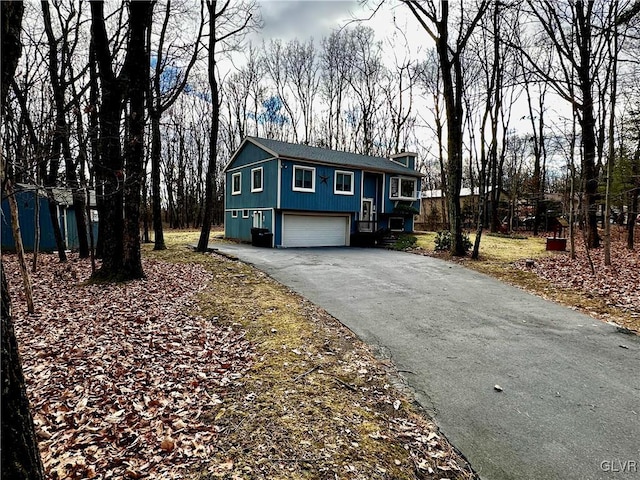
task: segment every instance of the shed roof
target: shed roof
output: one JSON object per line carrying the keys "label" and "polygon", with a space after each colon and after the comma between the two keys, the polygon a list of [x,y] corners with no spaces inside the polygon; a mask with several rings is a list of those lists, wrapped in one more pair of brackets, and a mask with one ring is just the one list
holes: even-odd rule
{"label": "shed roof", "polygon": [[[30,184],[18,183],[20,184],[16,184],[18,190],[25,191],[37,191],[40,197],[48,197],[47,190],[50,189],[52,193],[53,199],[56,204],[66,206],[71,206],[73,203],[73,191],[71,188],[63,187],[42,187]],[[96,194],[95,189],[89,189],[90,207],[96,207]],[[82,193],[86,195],[86,190],[82,189]]]}
{"label": "shed roof", "polygon": [[297,159],[333,165],[344,166],[366,170],[372,170],[414,176],[423,176],[420,172],[406,167],[388,158],[357,154],[353,153],[306,145],[290,143],[276,140],[257,137],[247,137],[238,150],[238,153],[247,141],[252,143],[279,158]]}

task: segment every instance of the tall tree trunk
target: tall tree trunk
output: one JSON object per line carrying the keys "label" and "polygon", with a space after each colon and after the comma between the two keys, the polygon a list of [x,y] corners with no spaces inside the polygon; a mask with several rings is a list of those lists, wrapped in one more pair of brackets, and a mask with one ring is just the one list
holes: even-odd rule
{"label": "tall tree trunk", "polygon": [[[44,473],[34,429],[17,342],[14,331],[8,287],[2,263],[0,258],[0,288],[1,304],[0,309],[1,351],[0,355],[1,371],[1,435],[2,439],[1,458],[1,478],[12,479],[21,479],[26,478],[36,480],[44,479]],[[10,85],[21,54],[20,34],[24,9],[23,3],[18,1],[4,1],[0,3],[1,15],[1,82],[1,91],[0,104],[4,110]],[[5,170],[5,158],[0,158],[3,178]]]}
{"label": "tall tree trunk", "polygon": [[150,27],[153,7],[153,1],[139,1],[130,3],[130,33],[127,56],[131,61],[125,65],[126,73],[127,96],[129,101],[128,135],[125,145],[125,166],[127,174],[127,180],[124,184],[124,199],[123,261],[122,272],[127,279],[143,278],[144,274],[141,261],[140,226],[141,189],[145,174],[144,167],[145,93],[148,91],[150,59],[146,41],[147,31]]}
{"label": "tall tree trunk", "polygon": [[160,113],[154,109],[150,115],[151,125],[151,162],[152,206],[153,227],[154,231],[154,250],[164,250],[166,247],[163,232],[162,218],[161,191],[160,185],[161,177],[160,173],[161,151]]}
{"label": "tall tree trunk", "polygon": [[98,117],[100,131],[98,145],[99,162],[94,164],[96,183],[101,189],[96,197],[99,216],[98,251],[103,260],[101,268],[94,273],[93,277],[99,281],[120,280],[120,276],[124,251],[122,233],[124,229],[123,212],[123,183],[125,179],[121,152],[120,135],[120,118],[122,106],[120,82],[113,72],[106,29],[102,2],[91,2],[91,17],[92,45],[102,92]]}
{"label": "tall tree trunk", "polygon": [[[143,140],[144,124],[144,97],[147,87],[149,67],[146,34],[149,27],[153,3],[144,1],[129,3],[129,35],[126,55],[121,73],[117,78],[114,74],[105,23],[102,2],[91,2],[92,24],[92,40],[102,88],[102,99],[99,116],[100,130],[100,168],[96,168],[97,183],[104,186],[98,205],[101,227],[98,240],[101,244],[103,261],[101,268],[92,277],[101,281],[123,281],[144,277],[141,261],[139,226],[140,218],[140,194],[144,160]],[[122,100],[125,92],[129,101],[128,136],[124,159],[121,152],[120,133],[120,116],[122,109]]]}
{"label": "tall tree trunk", "polygon": [[[449,28],[448,23],[449,1],[441,0],[439,6],[440,18],[438,18],[434,2],[429,2],[426,7],[420,3],[407,0],[403,0],[424,29],[435,42],[440,64],[440,71],[442,75],[447,127],[448,157],[447,171],[449,176],[447,185],[450,229],[452,239],[450,253],[456,256],[464,256],[466,252],[463,241],[462,220],[460,201],[460,192],[462,184],[463,166],[463,133],[464,121],[462,95],[463,85],[462,54],[473,31],[488,8],[488,1],[482,0],[478,5],[476,14],[470,22],[460,29],[458,37],[452,46],[449,42]],[[427,20],[435,26],[435,30],[427,24]]]}
{"label": "tall tree trunk", "polygon": [[[442,69],[447,126],[448,146],[448,162],[447,166],[448,180],[447,185],[449,222],[452,242],[450,251],[453,256],[464,256],[466,252],[463,245],[460,194],[462,184],[463,166],[462,152],[463,146],[462,130],[463,126],[462,121],[463,117],[462,106],[462,70],[459,59],[452,65],[449,55],[449,49],[447,31],[446,26],[441,31],[441,35],[437,44]],[[448,2],[442,2],[442,23],[446,25],[448,19]]]}
{"label": "tall tree trunk", "polygon": [[[611,265],[611,227],[609,218],[610,216],[610,196],[611,176],[613,172],[613,166],[615,154],[615,123],[617,91],[618,37],[618,32],[617,23],[614,22],[609,43],[610,53],[612,63],[611,68],[611,82],[610,113],[608,135],[608,148],[606,178],[605,212],[604,216],[605,224],[604,228],[605,232],[604,237],[604,262],[606,266]],[[614,4],[614,18],[618,18],[618,4],[616,0]]]}
{"label": "tall tree trunk", "polygon": [[631,201],[627,220],[627,247],[630,251],[634,249],[634,233],[636,222],[636,217],[640,214],[638,198],[640,195],[640,140],[639,138],[632,165],[632,176],[634,179],[634,186],[629,193]]}
{"label": "tall tree trunk", "polygon": [[197,251],[202,252],[207,252],[215,204],[217,197],[217,186],[216,182],[217,168],[217,146],[219,123],[219,93],[218,84],[216,76],[216,55],[215,51],[216,45],[215,23],[216,11],[216,1],[207,1],[207,5],[209,12],[210,24],[209,47],[208,57],[209,59],[208,76],[212,97],[212,122],[210,134],[210,142],[208,166],[206,175],[205,204],[201,233],[197,247]]}
{"label": "tall tree trunk", "polygon": [[2,348],[1,352],[2,376],[2,441],[1,469],[2,477],[8,479],[32,479],[36,480],[44,478],[44,473],[35,433],[34,426],[30,410],[17,342],[14,329],[7,283],[2,263],[0,261],[1,291],[1,298]]}
{"label": "tall tree trunk", "polygon": [[582,95],[582,107],[581,124],[583,144],[582,173],[586,216],[587,242],[588,248],[598,248],[600,244],[600,238],[597,228],[597,206],[596,201],[598,197],[598,178],[595,160],[596,156],[596,143],[594,110],[592,89],[593,83],[590,69],[592,53],[591,43],[592,31],[590,6],[585,12],[585,6],[583,1],[577,0],[576,5],[577,20],[580,40],[580,62],[578,70],[579,87]]}
{"label": "tall tree trunk", "polygon": [[59,166],[59,154],[61,145],[58,137],[54,134],[54,139],[50,152],[49,167],[49,172],[46,171],[46,162],[41,165],[41,177],[44,179],[45,189],[47,195],[49,216],[51,221],[59,259],[62,263],[67,261],[66,250],[66,244],[60,226],[60,220],[58,214],[58,206],[54,196],[53,189],[56,185]]}
{"label": "tall tree trunk", "polygon": [[[95,188],[96,207],[99,215],[102,210],[103,186],[97,180],[98,174],[98,170],[95,166],[100,164],[101,148],[98,104],[99,102],[99,94],[97,64],[95,48],[92,40],[89,50],[89,102],[91,106],[89,114],[87,136],[89,141],[91,161],[94,167],[92,176],[90,169],[90,174],[89,185],[93,184]],[[96,256],[102,259],[102,231],[104,227],[100,217],[98,217],[98,239],[90,238],[92,245],[92,267]],[[90,225],[90,237],[93,237],[93,227]],[[95,269],[92,269],[92,275],[95,274]],[[89,201],[90,202],[89,192],[87,192]]]}
{"label": "tall tree trunk", "polygon": [[85,202],[83,193],[80,189],[76,168],[72,159],[68,124],[66,120],[66,104],[65,99],[66,65],[58,65],[58,48],[59,41],[54,37],[48,1],[41,1],[45,30],[49,45],[49,71],[56,111],[56,127],[55,134],[61,147],[65,163],[65,169],[67,181],[72,190],[73,204],[75,212],[79,243],[79,254],[81,258],[86,258],[90,255],[87,238],[87,228],[84,214]]}

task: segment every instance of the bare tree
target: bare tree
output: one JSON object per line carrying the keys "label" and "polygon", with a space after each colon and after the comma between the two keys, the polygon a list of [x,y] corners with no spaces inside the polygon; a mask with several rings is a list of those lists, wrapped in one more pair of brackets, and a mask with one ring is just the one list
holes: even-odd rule
{"label": "bare tree", "polygon": [[302,43],[296,39],[288,43],[285,50],[285,65],[286,75],[290,82],[293,94],[301,109],[304,131],[304,138],[303,143],[309,144],[313,128],[314,112],[314,101],[318,91],[319,85],[319,65],[316,57],[316,53],[312,38],[306,43]]}
{"label": "bare tree", "polygon": [[218,169],[217,159],[218,151],[218,137],[220,122],[220,108],[221,104],[217,68],[217,61],[218,49],[229,39],[237,38],[255,26],[254,12],[255,4],[240,4],[230,8],[230,0],[226,0],[219,8],[217,0],[207,0],[206,4],[209,15],[208,72],[209,85],[211,90],[212,120],[209,142],[209,156],[205,184],[205,202],[201,233],[197,247],[198,252],[207,252],[215,204],[218,199],[217,177]]}
{"label": "bare tree", "polygon": [[[103,262],[101,267],[93,276],[97,280],[120,281],[144,277],[141,260],[139,227],[141,185],[145,175],[143,168],[144,162],[143,138],[145,121],[145,94],[148,90],[149,74],[149,53],[147,49],[147,33],[151,23],[153,2],[142,1],[129,3],[129,31],[127,39],[127,51],[121,71],[116,75],[105,24],[103,2],[91,2],[92,24],[92,42],[94,47],[102,95],[99,118],[100,124],[100,167],[96,172],[97,180],[104,184],[104,194],[98,203],[103,241]],[[120,138],[121,116],[124,105],[122,100],[126,100],[127,112],[127,137],[123,156]]]}
{"label": "bare tree", "polygon": [[290,120],[294,141],[299,143],[299,137],[297,116],[294,111],[295,105],[287,94],[287,88],[290,82],[286,65],[286,48],[279,39],[274,41],[273,39],[267,44],[263,44],[263,63],[265,70],[273,84],[276,96],[280,104],[285,110]]}
{"label": "bare tree", "polygon": [[381,44],[375,40],[374,30],[369,27],[359,25],[349,32],[349,49],[351,53],[349,57],[351,75],[347,78],[352,94],[355,99],[351,108],[349,121],[353,129],[352,137],[353,149],[358,153],[369,155],[375,154],[374,147],[374,129],[376,113],[383,101],[382,93],[379,87],[383,79],[384,69],[381,56]]}
{"label": "bare tree", "polygon": [[451,254],[461,256],[466,255],[463,244],[460,193],[462,184],[463,164],[462,152],[463,148],[463,80],[462,55],[472,34],[480,19],[485,13],[489,5],[488,1],[483,0],[479,3],[476,11],[467,19],[462,11],[456,38],[450,38],[449,23],[449,2],[442,0],[438,8],[433,0],[422,2],[403,0],[422,27],[435,43],[442,77],[447,120],[448,184],[448,207],[449,219],[452,236]]}
{"label": "bare tree", "polygon": [[536,2],[528,0],[530,13],[536,18],[541,29],[541,35],[553,49],[559,65],[550,72],[544,71],[530,53],[525,50],[524,55],[528,62],[529,68],[550,85],[556,93],[569,102],[578,114],[578,120],[582,136],[582,163],[581,167],[588,246],[594,248],[600,246],[600,237],[597,230],[598,170],[596,162],[598,144],[596,130],[596,107],[594,101],[594,92],[599,70],[606,55],[606,37],[604,33],[613,20],[610,2],[577,0],[566,4],[548,1]]}
{"label": "bare tree", "polygon": [[351,74],[351,63],[349,59],[348,38],[348,30],[342,29],[333,31],[329,36],[322,39],[322,49],[320,54],[321,74],[320,93],[322,98],[328,107],[326,121],[326,131],[324,143],[330,148],[345,148],[343,133],[343,105],[348,87],[348,79]]}
{"label": "bare tree", "polygon": [[[204,24],[204,4],[201,3],[201,8],[199,26],[194,38],[189,41],[187,45],[173,38],[169,38],[170,33],[168,27],[172,23],[174,35],[178,29],[175,21],[176,12],[172,7],[172,2],[168,0],[164,10],[164,16],[155,51],[155,65],[149,91],[149,115],[151,122],[151,174],[154,241],[154,250],[162,250],[166,249],[163,232],[162,219],[161,186],[160,165],[162,153],[161,148],[160,125],[163,115],[176,101],[184,91],[190,72],[198,57],[200,50],[200,40]],[[187,48],[192,51],[183,69],[175,65],[176,58],[183,58]],[[149,31],[148,40],[151,51],[151,36]]]}
{"label": "bare tree", "polygon": [[[430,100],[428,109],[432,112],[433,119],[429,121],[423,119],[424,123],[434,134],[436,138],[438,149],[439,182],[441,192],[447,192],[447,186],[444,136],[445,124],[441,77],[437,54],[434,49],[428,53],[428,58],[417,66],[419,73],[419,82]],[[441,194],[441,209],[443,216],[447,210],[446,204],[447,198]],[[449,229],[448,216],[444,220],[443,228]]]}
{"label": "bare tree", "polygon": [[[8,286],[2,262],[0,259],[1,301],[0,317],[1,321],[1,370],[2,392],[1,398],[2,418],[2,436],[1,471],[3,478],[28,478],[38,480],[44,478],[44,474],[28,400],[22,366],[13,324]],[[5,105],[9,90],[9,86],[15,72],[21,53],[20,31],[24,9],[23,2],[2,2],[0,6],[1,11],[2,41],[1,97],[2,117],[4,121]],[[5,157],[0,159],[4,192]]]}

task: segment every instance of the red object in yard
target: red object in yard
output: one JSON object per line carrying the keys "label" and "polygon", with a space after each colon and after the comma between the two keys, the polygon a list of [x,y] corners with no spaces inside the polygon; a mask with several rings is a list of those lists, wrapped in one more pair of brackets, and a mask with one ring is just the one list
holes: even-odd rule
{"label": "red object in yard", "polygon": [[546,242],[546,251],[566,251],[567,240],[566,238],[547,237]]}
{"label": "red object in yard", "polygon": [[564,228],[568,227],[568,223],[565,219],[561,218],[556,218],[554,228],[554,237],[547,237],[546,242],[546,251],[565,251],[566,249],[567,239],[561,236]]}

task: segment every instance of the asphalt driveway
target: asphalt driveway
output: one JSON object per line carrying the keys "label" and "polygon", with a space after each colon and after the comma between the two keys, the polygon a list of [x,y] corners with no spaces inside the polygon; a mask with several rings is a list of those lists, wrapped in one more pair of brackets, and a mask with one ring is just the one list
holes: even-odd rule
{"label": "asphalt driveway", "polygon": [[[244,245],[218,243],[212,247],[252,264],[323,308],[355,332],[364,341],[377,347],[380,353],[391,358],[426,410],[431,414],[444,434],[467,458],[483,479],[640,479],[640,338],[618,332],[616,328],[459,266],[433,258],[379,249],[338,248],[306,249],[262,249]],[[493,389],[499,384],[503,391]]]}

